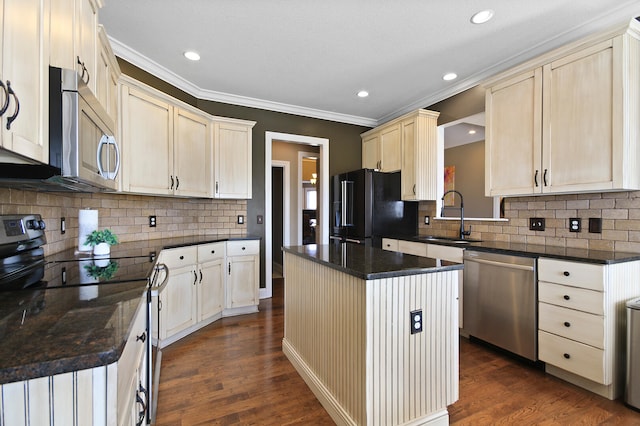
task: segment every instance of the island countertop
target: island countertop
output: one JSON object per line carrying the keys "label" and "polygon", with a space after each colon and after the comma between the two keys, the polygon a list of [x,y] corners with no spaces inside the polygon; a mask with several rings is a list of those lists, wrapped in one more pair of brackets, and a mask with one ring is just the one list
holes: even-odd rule
{"label": "island countertop", "polygon": [[366,280],[378,279],[462,269],[463,265],[459,263],[383,250],[378,248],[350,243],[334,243],[326,245],[318,245],[314,244],[301,246],[283,247],[285,252],[302,257],[359,278]]}

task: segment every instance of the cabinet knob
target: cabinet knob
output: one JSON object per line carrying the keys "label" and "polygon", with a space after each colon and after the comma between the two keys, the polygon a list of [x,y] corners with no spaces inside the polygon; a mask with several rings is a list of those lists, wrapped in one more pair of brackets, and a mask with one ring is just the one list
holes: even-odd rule
{"label": "cabinet knob", "polygon": [[563,275],[567,277],[570,276],[570,272],[569,271],[565,271],[564,270]]}
{"label": "cabinet knob", "polygon": [[211,250],[211,253],[214,254],[215,254],[215,250]]}
{"label": "cabinet knob", "polygon": [[566,327],[570,327],[571,326],[570,322],[564,322],[564,326]]}
{"label": "cabinet knob", "polygon": [[144,331],[141,335],[137,336],[136,337],[136,341],[142,341],[144,343],[146,339],[146,334]]}
{"label": "cabinet knob", "polygon": [[180,260],[184,260],[184,256],[180,255],[182,256],[179,256],[179,258]]}
{"label": "cabinet knob", "polygon": [[247,247],[242,247],[242,250],[245,250],[246,248]]}
{"label": "cabinet knob", "polygon": [[567,353],[564,353],[563,355],[565,359],[570,359],[571,357],[571,355]]}
{"label": "cabinet knob", "polygon": [[570,296],[569,295],[565,295],[563,296],[564,300],[568,300],[566,301],[570,300]]}

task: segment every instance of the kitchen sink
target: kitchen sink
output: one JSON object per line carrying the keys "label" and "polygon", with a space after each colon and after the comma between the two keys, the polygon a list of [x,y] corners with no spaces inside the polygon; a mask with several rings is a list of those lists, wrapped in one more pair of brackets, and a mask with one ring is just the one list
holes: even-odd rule
{"label": "kitchen sink", "polygon": [[423,237],[419,237],[421,241],[430,242],[438,242],[450,244],[468,244],[476,242],[480,242],[480,240],[466,239],[461,239],[442,237],[428,236]]}

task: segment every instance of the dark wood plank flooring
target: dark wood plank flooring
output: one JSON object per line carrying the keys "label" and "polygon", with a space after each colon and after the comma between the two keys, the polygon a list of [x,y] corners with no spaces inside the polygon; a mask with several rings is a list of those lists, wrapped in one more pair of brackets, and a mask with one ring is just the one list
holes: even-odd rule
{"label": "dark wood plank flooring", "polygon": [[[335,424],[280,350],[283,333],[283,281],[274,279],[274,298],[260,301],[260,313],[222,319],[164,349],[158,400],[157,425],[328,425]],[[555,378],[527,364],[462,338],[460,369],[460,399],[449,408],[451,424],[464,425],[504,424],[537,425],[640,425],[640,413],[628,408],[620,401],[610,401]]]}

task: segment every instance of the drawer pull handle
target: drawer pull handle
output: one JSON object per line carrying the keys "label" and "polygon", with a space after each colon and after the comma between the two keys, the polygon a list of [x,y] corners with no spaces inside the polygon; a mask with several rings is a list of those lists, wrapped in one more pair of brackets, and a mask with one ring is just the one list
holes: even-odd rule
{"label": "drawer pull handle", "polygon": [[569,359],[571,358],[570,354],[566,353],[563,354],[563,355],[565,359]]}
{"label": "drawer pull handle", "polygon": [[570,276],[570,272],[569,271],[565,271],[564,270],[563,275],[567,277]]}
{"label": "drawer pull handle", "polygon": [[571,326],[570,322],[564,322],[564,326],[566,327],[570,327]]}
{"label": "drawer pull handle", "polygon": [[184,260],[184,256],[180,256],[179,258],[180,260]]}
{"label": "drawer pull handle", "polygon": [[568,300],[566,301],[570,300],[570,296],[569,295],[565,295],[563,296],[564,300]]}

